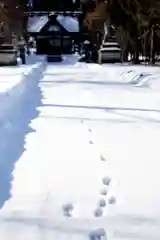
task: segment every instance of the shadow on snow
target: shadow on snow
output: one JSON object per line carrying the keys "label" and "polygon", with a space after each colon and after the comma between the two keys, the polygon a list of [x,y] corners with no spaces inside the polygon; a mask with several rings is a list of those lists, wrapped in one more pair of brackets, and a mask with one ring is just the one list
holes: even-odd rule
{"label": "shadow on snow", "polygon": [[[2,208],[6,200],[8,200],[11,196],[10,192],[12,183],[13,175],[13,171],[16,163],[25,150],[25,136],[29,133],[34,131],[29,125],[30,121],[38,116],[39,112],[36,108],[41,104],[41,93],[38,84],[38,80],[42,77],[42,73],[38,74],[34,74],[34,72],[23,78],[17,90],[17,95],[14,88],[13,92],[14,98],[10,100],[11,102],[11,106],[8,112],[7,116],[0,120],[0,180],[0,208]],[[31,77],[33,79],[27,79]]]}
{"label": "shadow on snow", "polygon": [[153,112],[160,113],[160,109],[155,109],[139,108],[122,107],[103,106],[94,106],[78,105],[73,105],[57,104],[45,104],[42,106],[46,107],[63,108],[70,108],[81,109],[96,110],[113,111],[130,111],[134,112],[132,111],[145,112]]}

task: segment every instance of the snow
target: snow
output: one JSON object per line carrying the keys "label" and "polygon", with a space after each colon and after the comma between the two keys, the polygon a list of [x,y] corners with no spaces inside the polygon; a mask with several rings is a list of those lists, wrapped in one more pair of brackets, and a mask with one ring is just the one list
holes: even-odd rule
{"label": "snow", "polygon": [[10,67],[0,67],[0,97],[1,101],[0,110],[0,119],[2,120],[6,114],[10,113],[10,107],[15,104],[14,103],[15,99],[16,101],[20,99],[21,99],[21,95],[23,94],[23,83],[27,80],[25,79],[30,78],[37,67],[39,67],[40,62],[38,61],[31,61],[31,63],[29,57],[28,59],[28,64],[20,66]]}
{"label": "snow", "polygon": [[104,52],[111,52],[109,51],[115,52],[119,51],[120,53],[121,49],[118,47],[113,47],[103,46],[102,49],[101,47],[99,51]]}
{"label": "snow", "polygon": [[[57,21],[69,32],[79,32],[79,24],[77,19],[73,17],[68,16],[58,15],[57,17]],[[28,26],[28,30],[30,33],[35,32],[40,32],[41,30],[45,25],[48,21],[48,16],[35,16],[30,18],[29,17]]]}
{"label": "snow", "polygon": [[[159,173],[160,111],[159,77],[160,71],[158,67],[149,67],[114,64],[102,65],[80,63],[76,62],[76,56],[70,57],[65,55],[64,62],[55,64],[46,64],[43,58],[33,65],[35,69],[27,74],[26,78],[20,80],[19,87],[12,96],[12,103],[10,102],[9,114],[5,121],[5,126],[1,126],[0,157],[0,181],[1,185],[0,204],[0,237],[5,240],[16,239],[32,240],[69,239],[83,240],[88,239],[93,240],[92,236],[107,235],[108,240],[127,240],[134,239],[160,240],[159,224],[160,218],[160,192],[159,187],[160,177]],[[12,80],[16,85],[17,78],[11,75]],[[22,67],[14,71],[21,72]],[[8,87],[7,93],[11,92]]]}
{"label": "snow", "polygon": [[69,32],[79,32],[79,23],[77,19],[69,16],[58,15],[57,17],[57,21]]}
{"label": "snow", "polygon": [[118,44],[118,46],[120,45],[116,42],[103,42],[103,45],[108,46],[117,46]]}
{"label": "snow", "polygon": [[[14,160],[14,152],[12,152],[10,157],[10,150],[16,148],[16,144],[14,145],[14,138],[17,140],[15,142],[18,143],[16,128],[15,124],[16,124],[17,120],[16,116],[17,117],[21,116],[22,108],[18,114],[18,108],[20,108],[20,104],[25,96],[24,91],[24,85],[30,85],[31,83],[29,79],[35,74],[38,68],[42,68],[40,62],[43,62],[42,59],[32,61],[28,58],[28,64],[24,66],[8,67],[0,67],[0,98],[1,102],[0,109],[0,139],[1,137],[0,146],[0,187],[1,191],[0,198],[0,208],[2,207],[4,202],[9,195],[8,186],[10,185],[8,181],[10,178],[10,171],[13,167],[12,162],[12,157]],[[13,133],[13,138],[10,139]],[[24,109],[27,106],[23,106]]]}
{"label": "snow", "polygon": [[33,16],[35,17],[30,17],[28,21],[28,32],[32,33],[36,32],[40,32],[41,30],[45,25],[48,21],[48,16]]}

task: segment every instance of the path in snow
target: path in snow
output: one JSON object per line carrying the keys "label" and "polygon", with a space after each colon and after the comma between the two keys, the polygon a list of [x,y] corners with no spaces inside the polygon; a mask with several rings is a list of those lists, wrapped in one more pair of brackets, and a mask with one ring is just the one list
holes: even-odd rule
{"label": "path in snow", "polygon": [[[109,239],[118,240],[135,238],[136,239],[155,240],[160,238],[159,222],[160,216],[159,203],[160,199],[159,182],[159,146],[160,134],[159,130],[160,112],[160,97],[158,92],[152,90],[148,87],[139,88],[118,78],[120,74],[132,67],[109,66],[104,68],[93,64],[89,65],[71,62],[63,64],[48,65],[42,78],[42,72],[31,87],[27,98],[29,102],[25,110],[25,116],[18,116],[17,122],[21,124],[21,119],[24,125],[14,124],[23,137],[25,133],[25,150],[15,165],[13,176],[11,198],[4,205],[0,213],[0,235],[6,240],[11,238],[28,240],[51,239],[87,239],[91,232],[100,228],[105,229]],[[31,131],[23,132],[28,126],[29,119],[33,119],[29,125]],[[39,85],[36,84],[39,77]]]}

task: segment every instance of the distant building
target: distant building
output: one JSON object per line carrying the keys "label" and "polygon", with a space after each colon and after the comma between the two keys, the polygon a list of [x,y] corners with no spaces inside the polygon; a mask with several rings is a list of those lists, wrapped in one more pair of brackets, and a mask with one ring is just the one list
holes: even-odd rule
{"label": "distant building", "polygon": [[73,40],[78,38],[79,34],[79,23],[77,18],[70,16],[56,15],[56,14],[49,17],[47,16],[36,16],[29,19],[28,26],[28,33],[36,38],[37,52],[39,54],[53,54],[61,52],[62,53],[68,54],[72,53],[73,47]]}

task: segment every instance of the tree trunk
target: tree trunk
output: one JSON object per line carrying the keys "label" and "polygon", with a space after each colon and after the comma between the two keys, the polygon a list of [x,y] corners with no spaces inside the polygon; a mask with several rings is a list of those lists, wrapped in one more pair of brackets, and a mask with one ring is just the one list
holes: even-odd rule
{"label": "tree trunk", "polygon": [[150,46],[150,62],[151,64],[155,64],[155,60],[154,47],[154,28],[152,25],[151,31]]}
{"label": "tree trunk", "polygon": [[116,33],[117,40],[121,47],[122,51],[122,60],[123,62],[127,62],[128,60],[128,36],[126,32],[120,27],[117,29],[117,35]]}

